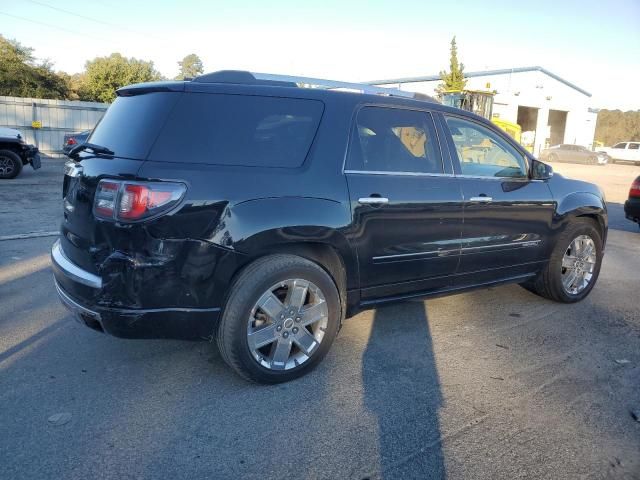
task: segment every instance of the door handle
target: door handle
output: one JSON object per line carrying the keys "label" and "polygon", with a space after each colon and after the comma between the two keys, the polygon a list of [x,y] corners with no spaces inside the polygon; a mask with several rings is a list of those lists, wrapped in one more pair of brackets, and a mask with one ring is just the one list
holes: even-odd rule
{"label": "door handle", "polygon": [[480,196],[472,197],[468,200],[471,202],[477,202],[488,203],[493,201],[492,197],[486,196],[487,195],[484,195]]}
{"label": "door handle", "polygon": [[389,203],[389,199],[384,197],[376,196],[372,196],[368,197],[362,197],[358,199],[358,203],[365,205],[381,205]]}

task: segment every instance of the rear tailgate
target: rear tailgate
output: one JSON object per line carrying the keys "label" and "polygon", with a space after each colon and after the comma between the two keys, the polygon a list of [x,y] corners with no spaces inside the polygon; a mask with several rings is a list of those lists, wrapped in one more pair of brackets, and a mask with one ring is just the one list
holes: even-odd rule
{"label": "rear tailgate", "polygon": [[91,143],[103,146],[114,152],[113,156],[93,154],[89,151],[81,153],[81,157],[75,162],[69,162],[65,174],[63,188],[64,218],[61,227],[61,242],[65,255],[75,264],[92,273],[99,274],[100,263],[118,247],[117,242],[120,236],[114,224],[98,220],[94,217],[93,206],[96,188],[101,179],[122,179],[137,180],[137,175],[169,113],[180,96],[180,92],[152,91],[118,98],[111,106],[88,140]]}

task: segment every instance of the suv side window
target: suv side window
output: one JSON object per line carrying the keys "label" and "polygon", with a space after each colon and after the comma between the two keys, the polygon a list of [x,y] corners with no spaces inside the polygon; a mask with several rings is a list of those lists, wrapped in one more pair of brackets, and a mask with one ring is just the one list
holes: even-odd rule
{"label": "suv side window", "polygon": [[626,145],[626,142],[621,142],[623,143],[619,143],[613,146],[612,148],[619,149],[625,149]]}
{"label": "suv side window", "polygon": [[636,143],[629,143],[628,149],[632,149],[637,150],[640,148],[640,144]]}
{"label": "suv side window", "polygon": [[358,113],[352,134],[347,165],[348,170],[402,173],[417,173],[436,174],[443,173],[443,166],[432,117],[424,112],[403,109],[379,107],[364,107]]}
{"label": "suv side window", "polygon": [[317,100],[267,96],[200,93],[183,93],[169,116],[148,157],[154,161],[181,162],[256,167],[296,168],[302,165],[308,153],[322,117],[324,104]]}
{"label": "suv side window", "polygon": [[487,177],[527,177],[527,169],[525,160],[522,154],[497,134],[486,127],[472,121],[465,120],[458,117],[446,117],[446,121],[453,138],[463,175]]}

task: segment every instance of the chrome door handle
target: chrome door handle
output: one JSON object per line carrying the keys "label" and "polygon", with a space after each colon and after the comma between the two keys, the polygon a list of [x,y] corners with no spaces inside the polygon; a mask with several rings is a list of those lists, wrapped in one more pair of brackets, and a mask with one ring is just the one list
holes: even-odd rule
{"label": "chrome door handle", "polygon": [[366,205],[378,205],[387,204],[389,201],[389,199],[384,197],[362,197],[358,199],[358,203]]}
{"label": "chrome door handle", "polygon": [[477,197],[472,197],[468,200],[471,202],[481,202],[486,203],[491,202],[493,201],[492,197],[486,196],[475,196]]}

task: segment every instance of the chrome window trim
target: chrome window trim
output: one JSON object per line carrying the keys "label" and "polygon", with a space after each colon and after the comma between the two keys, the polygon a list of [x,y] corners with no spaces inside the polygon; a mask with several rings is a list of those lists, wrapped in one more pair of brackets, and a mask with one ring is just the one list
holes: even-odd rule
{"label": "chrome window trim", "polygon": [[532,180],[528,177],[523,176],[519,177],[500,177],[490,176],[472,175],[458,174],[454,176],[458,177],[456,178],[471,179],[498,181],[504,182],[507,181],[512,181],[529,182]]}
{"label": "chrome window trim", "polygon": [[360,170],[344,170],[345,175],[346,174],[375,175],[405,176],[430,177],[454,177],[454,174],[440,173],[430,173],[408,172],[382,171]]}
{"label": "chrome window trim", "polygon": [[102,278],[84,270],[69,260],[66,256],[61,246],[60,240],[57,240],[52,247],[51,254],[52,261],[68,276],[73,280],[84,285],[97,289],[102,288]]}

